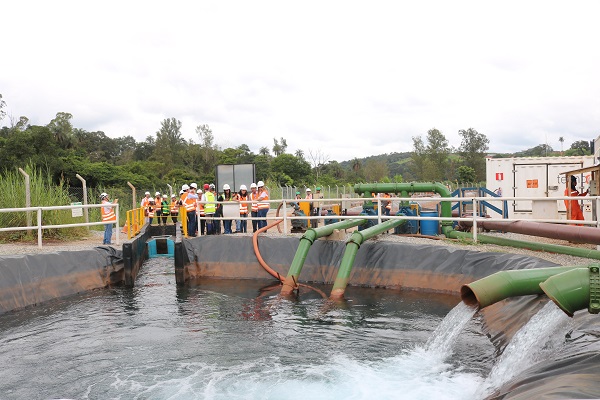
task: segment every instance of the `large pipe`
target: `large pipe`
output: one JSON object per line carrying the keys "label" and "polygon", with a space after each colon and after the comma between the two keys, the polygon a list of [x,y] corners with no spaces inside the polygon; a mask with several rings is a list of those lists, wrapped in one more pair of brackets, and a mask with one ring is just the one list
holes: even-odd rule
{"label": "large pipe", "polygon": [[540,283],[541,288],[552,301],[568,315],[572,318],[576,311],[588,308],[588,312],[596,314],[600,312],[600,266],[597,264],[582,268],[578,268],[555,275],[549,278],[544,282]]}
{"label": "large pipe", "polygon": [[304,234],[300,240],[300,243],[287,275],[287,276],[283,282],[283,286],[281,290],[281,295],[290,295],[298,286],[298,279],[308,253],[313,242],[319,238],[331,235],[335,230],[348,229],[363,224],[368,221],[365,219],[350,219],[316,228],[309,228]]}
{"label": "large pipe", "polygon": [[537,294],[542,294],[543,290],[540,288],[540,284],[552,276],[581,267],[551,267],[549,268],[528,269],[522,270],[501,271],[471,283],[463,285],[460,290],[462,301],[468,305],[483,308],[509,297]]}
{"label": "large pipe", "polygon": [[[544,237],[600,245],[600,230],[586,227],[548,223],[542,223],[522,220],[518,221],[487,221],[484,219],[477,219],[477,226],[487,230],[503,231]],[[472,227],[472,221],[461,221],[460,224],[468,227]]]}
{"label": "large pipe", "polygon": [[[482,243],[521,248],[538,251],[542,251],[560,254],[565,254],[580,257],[600,260],[600,251],[596,250],[573,247],[544,243],[531,242],[497,237],[485,235],[477,235],[477,240]],[[450,230],[446,232],[446,237],[454,239],[473,239],[473,235],[469,233]]]}
{"label": "large pipe", "polygon": [[[372,193],[402,193],[403,196],[407,196],[408,193],[423,192],[434,192],[445,198],[452,198],[451,193],[446,186],[441,183],[419,182],[412,182],[408,183],[384,183],[362,184],[356,184],[353,190],[357,193],[365,193],[370,197]],[[451,218],[452,216],[451,201],[441,201],[441,216]],[[445,234],[453,229],[451,220],[442,221],[442,233]],[[367,202],[365,204],[367,207],[369,203],[373,202]]]}
{"label": "large pipe", "polygon": [[389,220],[361,231],[355,231],[347,242],[346,247],[340,266],[330,297],[332,299],[339,299],[343,297],[357,252],[361,244],[365,241],[379,234],[396,227],[406,222],[406,220],[400,219],[395,219],[393,220]]}

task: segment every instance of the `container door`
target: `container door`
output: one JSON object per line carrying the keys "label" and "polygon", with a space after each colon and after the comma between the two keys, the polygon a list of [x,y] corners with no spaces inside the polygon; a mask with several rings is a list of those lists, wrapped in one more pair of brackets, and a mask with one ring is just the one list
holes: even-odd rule
{"label": "container door", "polygon": [[[514,169],[515,179],[514,181],[515,185],[514,189],[515,197],[547,197],[547,164],[522,164],[520,165],[516,164]],[[516,200],[514,206],[515,212],[532,212],[532,200]]]}

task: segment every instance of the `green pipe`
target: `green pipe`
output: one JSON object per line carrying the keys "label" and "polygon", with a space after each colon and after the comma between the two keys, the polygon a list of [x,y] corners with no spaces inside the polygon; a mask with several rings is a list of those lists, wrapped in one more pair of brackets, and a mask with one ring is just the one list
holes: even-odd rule
{"label": "green pipe", "polygon": [[581,267],[551,267],[545,268],[504,271],[498,272],[461,287],[461,299],[465,304],[473,306],[477,305],[480,309],[510,297],[537,294],[542,294],[543,290],[540,288],[540,284],[552,276]]}
{"label": "green pipe", "polygon": [[332,224],[316,228],[308,228],[300,240],[300,243],[287,275],[283,282],[283,286],[281,290],[281,295],[290,295],[297,287],[298,279],[311,246],[316,239],[331,235],[335,230],[348,229],[366,223],[367,219],[348,219]]}
{"label": "green pipe", "polygon": [[[409,183],[384,183],[362,184],[356,184],[353,189],[357,193],[364,193],[369,195],[372,193],[401,193],[405,197],[404,193],[427,192],[433,192],[437,193],[444,198],[452,198],[451,193],[446,186],[441,183],[419,182],[411,182]],[[441,217],[452,218],[451,201],[441,201]],[[442,233],[444,234],[452,230],[452,220],[442,221]],[[371,200],[365,203],[365,208],[372,208],[373,204]]]}
{"label": "green pipe", "polygon": [[347,242],[345,251],[341,261],[339,271],[334,283],[332,291],[330,295],[330,299],[339,299],[343,297],[357,252],[361,244],[365,241],[379,234],[405,223],[407,220],[399,219],[392,220],[388,220],[382,223],[361,231],[355,231]]}
{"label": "green pipe", "polygon": [[600,312],[600,265],[596,264],[583,268],[578,268],[555,275],[540,284],[541,288],[552,301],[568,315],[572,318],[576,311],[588,308],[589,313],[596,314]]}
{"label": "green pipe", "polygon": [[[502,246],[507,246],[528,249],[538,251],[543,251],[560,254],[565,254],[580,257],[600,260],[600,251],[595,250],[543,243],[530,242],[485,235],[476,235],[479,242],[487,244],[494,244]],[[471,233],[455,231],[451,229],[445,232],[446,237],[454,239],[473,239],[473,235]]]}

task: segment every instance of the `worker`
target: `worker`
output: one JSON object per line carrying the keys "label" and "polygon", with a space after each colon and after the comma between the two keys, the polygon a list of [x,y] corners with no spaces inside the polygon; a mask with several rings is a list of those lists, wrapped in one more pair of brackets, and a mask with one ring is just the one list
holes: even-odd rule
{"label": "worker", "polygon": [[[223,187],[223,193],[221,197],[220,195],[220,201],[232,201],[234,200],[234,196],[232,194],[231,189],[229,184],[224,184]],[[232,234],[232,220],[225,220],[223,221],[224,229],[224,234]],[[221,217],[223,214],[223,206],[221,203]]]}
{"label": "worker", "polygon": [[162,215],[162,198],[161,193],[157,191],[155,194],[155,199],[154,197],[155,205],[155,215],[157,218],[157,223],[160,225],[162,221],[161,217]]}
{"label": "worker", "polygon": [[268,212],[270,208],[269,198],[269,194],[267,190],[264,185],[264,181],[260,181],[257,183],[258,199],[258,223],[257,227],[260,229],[267,226],[267,220],[266,220]]}
{"label": "worker", "polygon": [[168,217],[170,214],[170,204],[168,201],[168,197],[165,193],[162,196],[161,206],[162,224],[166,225],[167,223]]}
{"label": "worker", "polygon": [[197,183],[190,183],[189,187],[185,201],[185,206],[187,218],[187,222],[188,237],[197,237],[197,217],[196,213],[197,207],[198,196],[196,192],[197,187]]}
{"label": "worker", "polygon": [[171,194],[170,213],[171,218],[174,225],[177,221],[179,209],[179,206],[177,201],[177,197],[175,194]]}
{"label": "worker", "polygon": [[207,223],[205,210],[206,194],[209,190],[209,184],[204,183],[203,188],[204,192],[203,193],[200,197],[200,201],[198,205],[199,212],[200,228],[200,235],[205,235],[206,231],[206,227]]}
{"label": "worker", "polygon": [[[570,220],[584,220],[584,218],[582,210],[578,200],[576,199],[570,200],[566,199],[564,200],[567,212],[567,218]],[[577,183],[577,178],[573,175],[571,175],[570,180],[570,189],[567,187],[564,192],[565,196],[576,197],[581,196],[585,196],[589,193],[589,189],[586,193],[581,193],[576,189]],[[578,226],[582,226],[582,224],[575,224]]]}
{"label": "worker", "polygon": [[216,205],[215,203],[216,199],[215,192],[215,184],[210,184],[207,191],[203,197],[204,201],[205,201],[204,208],[206,219],[206,234],[211,235],[216,233],[215,228],[215,223],[214,218],[216,210]]}
{"label": "worker", "polygon": [[257,187],[256,183],[251,183],[250,187],[251,191],[249,195],[251,203],[251,209],[252,227],[254,233],[258,230],[258,196]]}
{"label": "worker", "polygon": [[296,191],[295,201],[296,200],[300,200],[302,199],[300,191]]}
{"label": "worker", "polygon": [[147,207],[147,211],[148,219],[149,224],[152,225],[154,216],[155,216],[155,200],[152,198],[150,198],[149,203]]}
{"label": "worker", "polygon": [[[311,189],[310,188],[306,188],[305,193],[306,191],[305,200],[310,200],[309,205],[309,216],[311,216],[314,214],[313,209],[314,204],[313,202],[314,196]],[[315,221],[314,223],[312,219],[308,219],[308,227],[316,227],[316,223]]]}
{"label": "worker", "polygon": [[144,209],[145,222],[147,223],[148,222],[148,218],[147,209],[149,204],[150,196],[150,192],[146,191],[145,193],[145,197],[143,198],[142,199],[140,203],[140,208]]}
{"label": "worker", "polygon": [[[321,208],[323,204],[321,201],[316,200],[314,203],[313,215],[318,216],[322,215],[321,214]],[[316,188],[316,192],[313,197],[315,198],[313,199],[323,199],[324,197],[322,193],[321,192],[321,187],[317,186]],[[313,223],[313,227],[318,227],[319,221],[319,219],[316,219],[312,221]]]}
{"label": "worker", "polygon": [[248,207],[248,203],[244,203],[249,200],[249,195],[247,191],[247,186],[242,184],[238,193],[237,199],[240,203],[239,209],[240,217],[239,223],[236,228],[236,232],[247,233],[247,225]]}
{"label": "worker", "polygon": [[[383,215],[390,216],[390,215],[392,204],[391,200],[385,200],[381,202],[383,209]],[[383,193],[383,196],[381,196],[385,199],[391,199],[391,195],[388,193]]]}
{"label": "worker", "polygon": [[[112,231],[113,227],[113,223],[116,223],[116,217],[115,208],[111,206],[102,206],[101,209],[101,216],[102,222],[105,222],[105,229],[103,241],[103,244],[107,245],[111,245]],[[101,193],[100,197],[101,203],[106,205],[111,203],[109,197],[108,193]],[[115,199],[112,204],[118,204],[118,199]]]}

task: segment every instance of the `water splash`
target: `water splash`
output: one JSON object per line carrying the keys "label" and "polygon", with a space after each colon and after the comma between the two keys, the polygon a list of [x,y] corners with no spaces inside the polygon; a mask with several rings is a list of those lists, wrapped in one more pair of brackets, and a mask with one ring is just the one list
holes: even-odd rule
{"label": "water splash", "polygon": [[451,355],[453,346],[460,334],[476,312],[477,308],[465,304],[461,302],[451,310],[432,334],[425,346],[426,351],[438,354],[442,359]]}
{"label": "water splash", "polygon": [[568,324],[570,318],[552,302],[548,302],[545,306],[536,313],[514,336],[490,372],[478,394],[480,398],[490,394],[495,389],[499,388],[519,373],[525,370],[549,355],[557,344],[553,339],[553,334],[558,330],[560,326]]}

